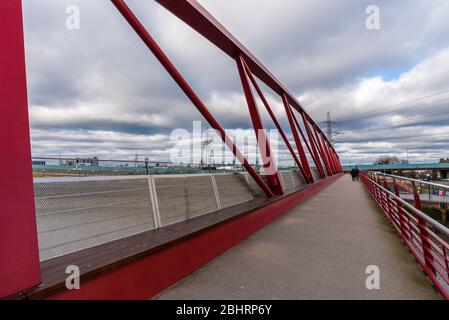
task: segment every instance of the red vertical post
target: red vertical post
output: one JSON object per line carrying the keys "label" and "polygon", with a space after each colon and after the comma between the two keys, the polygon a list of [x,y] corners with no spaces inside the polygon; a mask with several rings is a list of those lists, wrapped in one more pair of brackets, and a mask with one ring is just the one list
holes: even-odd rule
{"label": "red vertical post", "polygon": [[300,134],[308,151],[311,156],[311,157],[315,164],[316,162],[316,161],[312,152],[310,145],[305,136],[298,121],[294,112],[294,110],[290,109],[291,110],[291,114],[293,118],[295,125],[296,123],[296,128]]}
{"label": "red vertical post", "polygon": [[332,167],[333,172],[336,173],[338,172],[336,167],[336,163],[333,152],[332,147],[330,143],[326,141],[327,150],[328,152]]}
{"label": "red vertical post", "polygon": [[266,174],[271,188],[274,194],[280,195],[284,194],[280,176],[276,165],[274,157],[271,151],[269,140],[264,128],[264,125],[257,106],[248,78],[247,70],[245,68],[242,56],[239,56],[236,60],[238,69],[244,92],[253,126],[254,128],[259,149],[263,162],[264,169],[268,171]]}
{"label": "red vertical post", "polygon": [[1,111],[0,142],[2,155],[0,159],[0,167],[5,168],[2,172],[0,187],[1,206],[0,211],[0,298],[34,286],[40,284],[40,270],[32,174],[28,114],[24,43],[21,0],[2,0],[0,4],[0,24],[2,47],[0,51],[0,87]]}
{"label": "red vertical post", "polygon": [[309,153],[310,154],[313,161],[315,163],[317,167],[318,173],[321,179],[325,178],[324,177],[318,168],[319,164],[319,160],[317,160],[314,153],[313,152],[311,147],[312,141],[308,142],[304,134],[293,110],[292,109],[292,113],[293,119],[300,134],[303,139]]}
{"label": "red vertical post", "polygon": [[256,81],[244,59],[243,58],[243,63],[248,76],[252,83],[269,114],[273,122],[279,131],[279,132],[296,163],[299,169],[303,172],[302,165],[298,157],[286,135],[271,108],[262,91]]}
{"label": "red vertical post", "polygon": [[327,139],[325,139],[323,135],[323,139],[325,142],[325,144],[327,148],[327,152],[328,152],[331,163],[331,168],[334,174],[338,173],[337,172],[335,160],[332,153],[333,149],[332,145],[330,143]]}
{"label": "red vertical post", "polygon": [[325,177],[324,171],[320,161],[315,143],[307,120],[303,112],[301,112],[301,116],[303,121],[303,123],[306,129],[307,134],[309,138],[310,143],[316,166],[321,178],[324,179]]}
{"label": "red vertical post", "polygon": [[[422,248],[425,260],[426,266],[435,274],[437,273],[433,264],[433,257],[431,253],[432,250],[431,245],[429,242],[429,234],[427,230],[426,222],[422,217],[418,217],[418,227],[420,232],[420,236],[422,244]],[[414,181],[411,182],[412,185],[416,209],[422,211],[422,206],[419,194],[416,185]]]}
{"label": "red vertical post", "polygon": [[[315,149],[315,152],[317,160],[319,163],[321,169],[322,175],[323,173],[323,178],[326,178],[326,173],[324,170],[323,163],[325,163],[323,159],[322,163],[321,161],[323,158],[324,157],[320,157],[320,152],[321,152],[317,142],[315,138],[315,136],[307,122],[304,123],[305,127],[306,125],[308,130],[307,133],[309,136],[310,143],[314,145]],[[304,117],[303,120],[304,122]],[[313,129],[313,124],[312,127]],[[306,120],[307,121],[307,117]]]}
{"label": "red vertical post", "polygon": [[[397,199],[396,200],[396,206],[398,213],[400,224],[402,235],[404,239],[408,239],[408,235],[406,231],[407,231],[405,226],[406,226],[405,214],[404,213],[401,202]],[[397,198],[398,197],[399,198],[400,197],[399,188],[397,183],[396,178],[393,177],[393,182],[394,192]]]}
{"label": "red vertical post", "polygon": [[324,151],[328,160],[330,172],[331,172],[331,175],[334,175],[335,173],[333,166],[332,160],[330,156],[330,154],[328,148],[327,141],[325,138],[324,134],[321,132],[319,132],[319,134],[321,138],[322,143]]}
{"label": "red vertical post", "polygon": [[319,133],[318,134],[319,130],[316,126],[313,126],[315,137],[316,135],[316,139],[318,147],[318,148],[320,151],[321,157],[324,163],[328,176],[331,176],[332,174],[331,170],[330,169],[329,162],[327,158],[327,156],[324,150]]}
{"label": "red vertical post", "polygon": [[308,161],[303,148],[302,145],[301,140],[296,129],[295,124],[289,102],[288,101],[287,97],[283,93],[282,98],[282,99],[286,112],[289,123],[290,126],[292,131],[296,146],[298,150],[303,168],[303,173],[305,180],[306,178],[307,183],[312,183],[314,182],[313,178]]}
{"label": "red vertical post", "polygon": [[335,164],[336,173],[340,173],[341,172],[340,163],[338,156],[333,146],[331,146],[331,150],[332,154]]}

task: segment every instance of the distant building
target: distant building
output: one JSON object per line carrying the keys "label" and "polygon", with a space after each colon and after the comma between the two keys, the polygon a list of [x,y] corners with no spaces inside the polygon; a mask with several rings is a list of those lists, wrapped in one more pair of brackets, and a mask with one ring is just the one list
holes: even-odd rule
{"label": "distant building", "polygon": [[92,158],[78,158],[71,160],[67,160],[65,163],[65,165],[72,166],[99,166],[99,160],[96,156]]}
{"label": "distant building", "polygon": [[33,160],[32,163],[32,165],[46,165],[46,162],[45,161]]}
{"label": "distant building", "polygon": [[449,158],[445,158],[447,159],[443,158],[441,159],[440,159],[439,163],[449,163]]}

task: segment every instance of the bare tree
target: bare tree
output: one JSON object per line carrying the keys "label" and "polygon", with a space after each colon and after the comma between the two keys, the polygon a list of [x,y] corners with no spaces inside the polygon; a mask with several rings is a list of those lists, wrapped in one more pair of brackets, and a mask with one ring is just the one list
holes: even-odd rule
{"label": "bare tree", "polygon": [[401,162],[401,161],[398,157],[394,156],[380,156],[375,162],[376,165],[383,165],[396,164],[400,164]]}

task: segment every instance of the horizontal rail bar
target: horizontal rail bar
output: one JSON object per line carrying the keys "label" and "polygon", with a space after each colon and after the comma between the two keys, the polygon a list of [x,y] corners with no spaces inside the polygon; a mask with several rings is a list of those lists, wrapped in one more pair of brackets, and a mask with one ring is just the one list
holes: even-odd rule
{"label": "horizontal rail bar", "polygon": [[383,175],[383,176],[395,178],[403,180],[416,182],[422,184],[429,185],[441,188],[448,189],[449,191],[449,186],[441,184],[429,182],[421,180],[394,175],[382,173],[380,172],[375,172],[376,175]]}
{"label": "horizontal rail bar", "polygon": [[437,221],[433,219],[428,216],[423,212],[417,209],[412,205],[401,198],[397,196],[393,193],[376,182],[372,181],[376,186],[382,190],[382,191],[387,192],[396,200],[400,201],[402,205],[406,207],[419,217],[422,218],[433,226],[440,231],[447,234],[449,237],[449,228],[448,228]]}

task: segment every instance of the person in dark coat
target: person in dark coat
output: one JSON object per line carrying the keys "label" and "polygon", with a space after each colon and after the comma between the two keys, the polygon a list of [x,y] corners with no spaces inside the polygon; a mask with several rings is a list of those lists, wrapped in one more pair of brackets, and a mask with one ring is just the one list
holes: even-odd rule
{"label": "person in dark coat", "polygon": [[359,181],[359,177],[360,171],[356,165],[355,172],[355,180],[358,181]]}
{"label": "person in dark coat", "polygon": [[353,182],[357,181],[356,180],[357,173],[356,168],[353,168],[350,172],[352,179]]}

